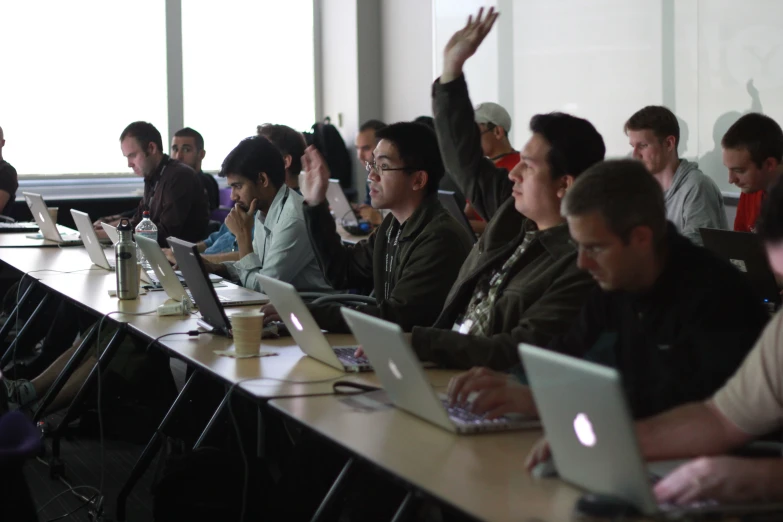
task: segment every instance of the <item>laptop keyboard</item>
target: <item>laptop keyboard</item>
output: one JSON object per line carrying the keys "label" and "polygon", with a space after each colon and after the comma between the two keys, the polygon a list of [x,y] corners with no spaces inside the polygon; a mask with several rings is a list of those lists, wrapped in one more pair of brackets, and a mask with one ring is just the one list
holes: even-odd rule
{"label": "laptop keyboard", "polygon": [[448,400],[442,400],[442,404],[447,411],[450,418],[454,421],[460,424],[504,424],[508,422],[508,419],[502,417],[494,419],[487,419],[482,415],[476,414],[461,406],[451,405]]}
{"label": "laptop keyboard", "polygon": [[335,347],[333,350],[341,361],[348,366],[370,366],[369,360],[365,357],[355,357],[354,354],[358,347]]}

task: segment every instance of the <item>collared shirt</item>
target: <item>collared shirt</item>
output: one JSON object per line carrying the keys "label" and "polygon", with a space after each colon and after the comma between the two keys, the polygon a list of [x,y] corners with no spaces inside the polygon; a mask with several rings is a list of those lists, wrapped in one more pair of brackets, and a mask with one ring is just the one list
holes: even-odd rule
{"label": "collared shirt", "polygon": [[504,284],[512,269],[524,253],[527,248],[536,237],[537,230],[526,231],[524,240],[502,266],[484,274],[475,287],[473,296],[467,306],[465,314],[455,325],[457,331],[464,334],[485,336],[489,334],[489,324],[492,310],[500,289]]}
{"label": "collared shirt", "polygon": [[264,292],[257,275],[263,275],[292,284],[298,291],[332,291],[331,287],[327,284],[317,262],[309,240],[302,207],[303,197],[284,185],[277,193],[267,213],[256,212],[253,235],[253,251],[238,261],[223,263],[227,268],[232,279],[240,282],[245,288]]}
{"label": "collared shirt", "polygon": [[168,247],[167,238],[174,237],[195,243],[204,238],[209,218],[209,210],[202,183],[195,171],[183,163],[164,155],[154,173],[144,179],[144,195],[131,222],[134,227],[141,221],[143,210],[150,210],[150,218],[158,229],[158,243],[163,247]]}

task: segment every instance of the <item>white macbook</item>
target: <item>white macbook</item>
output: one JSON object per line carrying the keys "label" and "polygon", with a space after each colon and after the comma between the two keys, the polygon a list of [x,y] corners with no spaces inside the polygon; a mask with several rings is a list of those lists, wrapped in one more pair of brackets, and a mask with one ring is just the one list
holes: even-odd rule
{"label": "white macbook", "polygon": [[110,225],[106,223],[102,222],[101,225],[113,245],[119,242],[119,235],[115,226]]}
{"label": "white macbook", "polygon": [[258,276],[264,291],[269,297],[293,338],[305,354],[339,370],[350,372],[371,371],[372,367],[367,359],[354,357],[357,346],[332,347],[295,289],[292,285],[264,276]]}
{"label": "white macbook", "polygon": [[[173,300],[180,301],[186,296],[193,302],[195,302],[190,292],[186,290],[157,242],[139,235],[136,238],[136,243],[148,261],[151,268],[166,294]],[[215,288],[215,292],[220,303],[223,307],[240,306],[259,304],[266,304],[269,300],[265,298],[259,293],[243,288],[232,285],[228,288]]]}
{"label": "white macbook", "polygon": [[358,227],[359,223],[353,209],[343,191],[338,180],[334,179],[330,179],[327,189],[326,197],[329,205],[334,215],[335,220],[344,227]]}
{"label": "white macbook", "polygon": [[100,243],[93,227],[92,223],[88,214],[72,209],[70,211],[83,242],[92,262],[96,265],[107,270],[115,270],[115,264],[114,260],[109,260],[106,256],[103,247]]}
{"label": "white macbook", "polygon": [[70,246],[81,245],[82,241],[77,232],[65,227],[60,227],[52,220],[47,207],[42,196],[34,193],[24,192],[22,193],[34,219],[40,230],[40,235],[30,235],[26,237],[34,239],[43,239],[51,241],[63,246]]}
{"label": "white macbook", "polygon": [[405,338],[402,330],[398,325],[346,308],[342,308],[342,314],[364,350],[390,399],[397,407],[449,431],[464,434],[532,428],[540,427],[539,421],[519,416],[510,416],[493,419],[487,419],[460,406],[450,406],[446,398],[439,398],[427,379],[422,365]]}
{"label": "white macbook", "polygon": [[679,518],[689,515],[716,513],[740,513],[783,510],[783,504],[729,505],[709,501],[680,506],[658,504],[652,490],[652,484],[684,461],[667,461],[648,464],[643,460],[635,434],[634,424],[625,396],[620,375],[615,369],[526,344],[520,344],[519,349],[552,453],[554,463],[561,478],[589,491],[618,498],[628,503],[644,514]]}

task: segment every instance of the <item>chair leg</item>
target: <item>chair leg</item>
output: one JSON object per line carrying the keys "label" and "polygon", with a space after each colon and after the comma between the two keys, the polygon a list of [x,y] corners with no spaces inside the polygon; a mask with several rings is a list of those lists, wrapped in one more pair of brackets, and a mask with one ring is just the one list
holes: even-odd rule
{"label": "chair leg", "polygon": [[311,522],[317,522],[323,519],[332,504],[345,487],[345,482],[355,462],[355,458],[350,458],[343,468],[331,487],[328,493],[319,506],[315,514],[311,520]]}
{"label": "chair leg", "polygon": [[127,499],[133,489],[138,481],[148,468],[159,449],[162,441],[161,439],[163,432],[180,405],[187,400],[194,381],[199,378],[200,372],[196,370],[186,382],[182,389],[172,404],[134,466],[128,478],[117,496],[115,515],[119,521],[125,521],[125,510]]}
{"label": "chair leg", "polygon": [[75,414],[82,405],[86,396],[100,373],[103,377],[108,366],[126,335],[125,326],[121,323],[118,329],[100,356],[96,365],[94,366],[66,411],[65,416],[52,434],[52,459],[59,459],[60,449],[60,441],[68,425],[75,416]]}
{"label": "chair leg", "polygon": [[70,377],[79,366],[87,352],[91,348],[91,344],[97,333],[97,327],[93,326],[88,332],[71,358],[57,377],[52,385],[46,393],[40,403],[33,415],[34,422],[38,422],[47,408],[67,382]]}

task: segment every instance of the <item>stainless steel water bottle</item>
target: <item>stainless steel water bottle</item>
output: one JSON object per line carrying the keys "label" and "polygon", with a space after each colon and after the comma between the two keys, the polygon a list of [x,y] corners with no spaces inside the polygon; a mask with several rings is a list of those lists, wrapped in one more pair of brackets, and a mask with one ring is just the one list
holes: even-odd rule
{"label": "stainless steel water bottle", "polygon": [[123,218],[117,228],[119,240],[115,245],[116,267],[117,298],[124,300],[131,300],[138,298],[139,288],[139,272],[137,264],[137,259],[136,246],[132,238],[133,228],[127,218]]}

